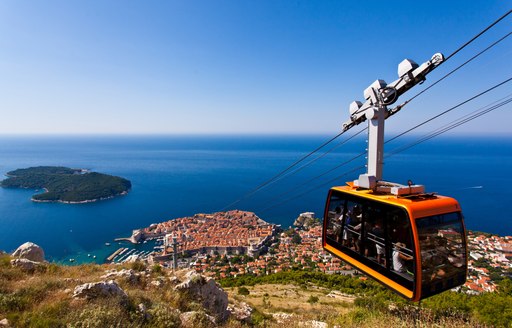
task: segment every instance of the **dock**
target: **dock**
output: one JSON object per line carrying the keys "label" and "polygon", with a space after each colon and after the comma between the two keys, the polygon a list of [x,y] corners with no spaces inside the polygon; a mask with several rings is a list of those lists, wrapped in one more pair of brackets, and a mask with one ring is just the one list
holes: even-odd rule
{"label": "dock", "polygon": [[107,256],[107,261],[110,262],[112,262],[114,258],[122,252],[126,250],[126,248],[120,248],[118,249],[108,257]]}

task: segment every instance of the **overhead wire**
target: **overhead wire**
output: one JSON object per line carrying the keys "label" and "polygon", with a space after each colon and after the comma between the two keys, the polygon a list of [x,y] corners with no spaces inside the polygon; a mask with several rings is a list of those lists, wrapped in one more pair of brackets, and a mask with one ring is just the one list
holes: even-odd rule
{"label": "overhead wire", "polygon": [[319,179],[328,174],[338,169],[343,166],[344,166],[365,155],[366,155],[366,152],[362,152],[357,155],[345,161],[326,171],[321,174],[311,178],[298,185],[295,186],[282,193],[281,193],[273,198],[279,198],[279,197],[287,194],[297,189],[309,184],[314,181]]}
{"label": "overhead wire", "polygon": [[451,123],[444,126],[435,130],[427,135],[412,143],[401,147],[396,150],[391,152],[385,156],[387,158],[402,152],[424,142],[449,131],[459,126],[469,122],[479,117],[495,110],[502,107],[507,104],[512,103],[512,97],[509,98],[494,105],[489,107],[489,105],[470,114],[451,122]]}
{"label": "overhead wire", "polygon": [[262,183],[253,189],[237,200],[224,207],[221,211],[224,211],[235,205],[239,203],[243,200],[253,195],[262,189],[274,182],[280,177],[297,165],[314,154],[315,153],[332,142],[339,137],[347,131],[342,131],[319,146],[315,149],[299,159],[275,175],[271,178]]}
{"label": "overhead wire", "polygon": [[471,39],[454,51],[452,54],[445,58],[445,61],[449,60],[452,57],[462,50],[471,43],[485,33],[494,26],[506,17],[511,13],[512,13],[512,10],[510,10],[507,12],[483,30],[476,35]]}
{"label": "overhead wire", "polygon": [[[455,72],[459,69],[467,64],[494,46],[502,41],[512,33],[510,32],[474,56],[464,63],[433,83],[428,87],[423,90],[411,98],[400,105],[396,106],[398,110],[390,112],[390,115],[393,115],[410,102],[434,86]],[[493,27],[510,14],[512,13],[512,10],[510,10],[504,14],[489,25],[468,41],[459,47],[443,60],[443,64],[450,59],[455,55],[477,39]],[[361,113],[362,108],[354,113],[355,114]]]}
{"label": "overhead wire", "polygon": [[279,202],[266,207],[258,211],[258,213],[263,213],[269,210],[289,202],[290,201],[294,199],[299,198],[312,192],[331,184],[335,181],[340,179],[348,175],[361,170],[361,169],[365,167],[364,165],[353,168],[352,170],[345,172],[341,175],[337,176],[329,181],[323,182],[320,184],[301,193],[296,193],[291,196],[291,197],[283,199]]}
{"label": "overhead wire", "polygon": [[[276,198],[287,194],[296,188],[299,188],[310,183],[311,182],[318,179],[327,174],[355,160],[360,157],[364,156],[367,152],[363,152],[359,154],[327,171],[321,174],[306,181],[299,185],[276,196]],[[368,129],[369,128],[365,127],[342,142],[326,151],[320,156],[307,163],[291,173],[289,174],[293,174],[311,164],[336,149],[345,144],[349,141]],[[360,167],[356,168],[360,170]]]}
{"label": "overhead wire", "polygon": [[[464,116],[443,127],[438,129],[424,137],[406,146],[400,148],[386,156],[387,158],[402,152],[424,142],[449,131],[459,126],[469,122],[479,117],[502,107],[507,104],[512,102],[512,97],[511,97],[490,107],[489,105],[470,114]],[[363,165],[346,172],[328,181],[320,183],[320,184],[299,194],[294,194],[290,198],[282,199],[277,203],[273,204],[258,211],[262,213],[279,206],[317,190],[341,178],[359,170],[365,166]]]}
{"label": "overhead wire", "polygon": [[[389,157],[404,151],[421,143],[435,137],[470,121],[512,102],[512,97],[506,100],[507,96],[469,114],[467,114],[447,125],[437,129],[426,137],[424,137],[410,144],[390,153],[385,157]],[[302,186],[310,183],[328,174],[362,156],[366,154],[365,151],[327,171],[295,187],[284,193],[272,198],[281,200],[280,201],[263,208],[258,212],[264,212],[276,207],[284,204],[296,198],[299,198],[326,185],[339,179],[364,167],[363,165],[346,172],[326,182],[324,182],[306,191],[299,194],[295,194],[291,197],[284,199],[281,198],[282,195],[288,193],[292,190],[297,189]],[[467,103],[511,81],[512,77],[498,84],[497,84],[478,94],[465,100],[435,116],[427,120],[429,122],[439,117],[448,113],[456,108],[458,108]],[[404,135],[406,133],[402,133],[384,143],[388,143]],[[425,124],[418,124],[417,126],[405,132],[409,132],[418,127]],[[269,203],[273,200],[271,200],[266,203]]]}
{"label": "overhead wire", "polygon": [[359,131],[343,141],[332,147],[319,156],[315,158],[294,170],[288,172],[275,180],[274,182],[276,182],[285,177],[296,173],[301,170],[317,161],[318,160],[324,157],[336,149],[347,143],[349,141],[353,139],[359,135],[363,132],[367,130],[367,127]]}
{"label": "overhead wire", "polygon": [[[332,142],[349,130],[344,130],[322,144],[281,171],[277,174],[256,187],[237,200],[224,207],[221,211],[224,211],[231,207],[250,197],[269,185],[281,179],[286,175],[293,174],[310,165],[318,159],[313,160],[300,167],[294,171],[290,172],[290,170],[318,151]],[[398,111],[411,101],[428,90],[436,84],[440,82],[450,75],[488,50],[509,36],[512,32],[510,32],[499,40],[494,43],[449,73],[421,92],[397,107],[397,111],[390,114],[391,116]],[[512,12],[512,10],[510,10],[502,16],[457,49],[453,53],[446,57],[444,61],[448,60],[470,44],[502,20]],[[332,150],[332,149],[323,154],[320,158],[324,156]],[[354,160],[362,155],[357,155],[357,156],[351,160]],[[359,133],[363,131],[362,129]]]}
{"label": "overhead wire", "polygon": [[511,31],[499,39],[494,42],[484,49],[466,61],[440,78],[418,93],[401,104],[390,110],[390,116],[394,115],[399,111],[405,106],[416,98],[424,93],[448,77],[484,53],[495,46],[500,43],[512,34],[512,31]]}
{"label": "overhead wire", "polygon": [[[413,127],[386,141],[385,144],[395,140],[412,131],[442,116],[472,101],[497,88],[511,81],[512,77],[489,88],[481,92],[476,95],[469,98],[432,117]],[[286,194],[296,189],[309,184],[314,181],[332,172],[366,154],[363,152],[323,173],[308,180],[274,197],[277,199]],[[366,130],[367,128],[358,132],[358,134]],[[345,174],[341,175],[344,176]]]}
{"label": "overhead wire", "polygon": [[405,131],[390,139],[385,143],[390,142],[416,129],[436,119],[441,116],[442,116],[467,103],[493,90],[511,81],[512,77],[508,79],[491,87],[484,91],[483,91],[476,95],[454,106],[453,106],[446,110],[424,121]]}

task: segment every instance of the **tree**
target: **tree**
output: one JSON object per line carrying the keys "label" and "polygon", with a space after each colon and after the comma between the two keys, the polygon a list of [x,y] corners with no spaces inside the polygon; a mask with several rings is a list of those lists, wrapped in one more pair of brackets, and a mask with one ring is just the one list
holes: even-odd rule
{"label": "tree", "polygon": [[295,233],[292,238],[291,241],[291,242],[295,244],[299,244],[303,241],[302,240],[301,236],[297,233]]}
{"label": "tree", "polygon": [[499,283],[498,290],[500,294],[509,295],[507,296],[512,296],[512,280],[509,278],[505,278]]}

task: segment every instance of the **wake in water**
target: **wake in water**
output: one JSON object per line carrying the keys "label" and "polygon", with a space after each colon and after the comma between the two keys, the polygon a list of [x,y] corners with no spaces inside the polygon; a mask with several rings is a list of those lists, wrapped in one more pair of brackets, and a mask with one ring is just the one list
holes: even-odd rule
{"label": "wake in water", "polygon": [[483,186],[474,186],[470,187],[462,188],[461,190],[476,189],[483,189]]}

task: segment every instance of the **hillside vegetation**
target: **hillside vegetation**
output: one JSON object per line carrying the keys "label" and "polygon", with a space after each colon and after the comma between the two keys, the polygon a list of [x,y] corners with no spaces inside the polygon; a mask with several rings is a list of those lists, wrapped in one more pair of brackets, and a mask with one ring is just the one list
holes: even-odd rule
{"label": "hillside vegetation", "polygon": [[35,201],[83,202],[104,199],[125,193],[131,188],[131,182],[123,178],[94,172],[85,172],[79,169],[72,169],[64,167],[41,166],[15,170],[7,173],[8,178],[0,182],[0,186],[8,188],[19,188],[38,189],[45,188],[45,192],[31,197]]}
{"label": "hillside vegetation", "polygon": [[[477,295],[469,295],[465,293],[449,291],[424,300],[420,304],[408,302],[376,283],[363,277],[354,277],[339,275],[331,275],[312,271],[297,270],[256,277],[250,275],[220,280],[221,285],[234,293],[235,288],[246,287],[249,291],[245,297],[250,303],[263,304],[270,308],[287,312],[305,314],[304,308],[282,307],[293,302],[289,299],[296,299],[302,293],[302,300],[313,304],[318,303],[322,306],[316,308],[312,307],[311,315],[321,318],[326,317],[332,325],[363,327],[377,327],[414,326],[418,320],[422,327],[459,327],[463,326],[472,327],[478,326],[487,327],[512,327],[512,280],[506,278],[501,281],[498,293],[485,293]],[[326,294],[336,298],[345,297],[345,304],[336,311],[329,311],[331,302],[326,302]],[[301,287],[298,293],[293,292],[280,296],[276,295],[277,286],[290,284]],[[250,292],[263,285],[271,286],[261,299]],[[353,297],[353,303],[347,302],[346,297]],[[311,295],[318,298],[312,303]],[[331,293],[338,290],[341,294],[337,293]]]}
{"label": "hillside vegetation", "polygon": [[[0,255],[0,320],[5,319],[14,327],[212,327],[213,323],[206,318],[209,312],[198,299],[189,294],[177,291],[175,287],[183,278],[183,273],[174,273],[157,265],[148,265],[138,262],[121,265],[96,265],[62,266],[44,263],[29,271],[12,265],[10,255]],[[509,327],[512,321],[512,282],[504,279],[500,292],[475,296],[451,292],[445,293],[424,301],[419,309],[415,304],[408,303],[372,282],[356,278],[303,271],[291,271],[260,277],[245,276],[221,281],[223,288],[228,292],[230,304],[238,305],[246,303],[253,309],[248,320],[240,321],[233,316],[217,324],[222,327],[281,327],[312,326],[321,322],[326,327],[410,327],[416,325],[423,327],[465,327],[486,326]],[[121,276],[114,278],[128,297],[102,297],[94,299],[75,299],[72,292],[81,284],[105,280],[105,273],[129,269],[137,273],[135,277]],[[188,311],[200,314],[191,322],[185,323],[179,316]]]}

